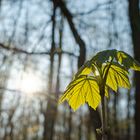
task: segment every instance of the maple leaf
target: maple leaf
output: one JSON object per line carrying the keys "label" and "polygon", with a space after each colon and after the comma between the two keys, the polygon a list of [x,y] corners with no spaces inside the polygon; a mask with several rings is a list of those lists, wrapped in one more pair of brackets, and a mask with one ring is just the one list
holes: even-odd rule
{"label": "maple leaf", "polygon": [[61,103],[66,100],[67,100],[69,104],[73,109],[73,110],[77,110],[80,106],[86,103],[94,109],[96,109],[99,104],[100,104],[101,100],[101,95],[100,91],[104,91],[105,92],[103,96],[109,97],[108,87],[117,92],[118,88],[121,87],[130,89],[130,83],[128,75],[129,73],[129,69],[140,71],[140,64],[128,54],[122,51],[118,51],[114,49],[115,50],[106,50],[98,53],[90,60],[85,63],[79,70],[76,74],[74,79],[68,86],[66,90],[59,100],[59,103]]}

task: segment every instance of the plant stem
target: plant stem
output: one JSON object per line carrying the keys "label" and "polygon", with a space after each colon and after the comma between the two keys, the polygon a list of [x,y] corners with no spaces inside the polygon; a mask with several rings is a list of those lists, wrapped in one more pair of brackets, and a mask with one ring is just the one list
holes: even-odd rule
{"label": "plant stem", "polygon": [[101,103],[102,111],[101,109],[102,113],[102,140],[107,140],[107,133],[106,135],[107,128],[106,123],[107,125],[106,121],[106,117],[105,110],[106,112],[105,106],[104,93],[105,95],[104,91],[104,89],[101,93]]}

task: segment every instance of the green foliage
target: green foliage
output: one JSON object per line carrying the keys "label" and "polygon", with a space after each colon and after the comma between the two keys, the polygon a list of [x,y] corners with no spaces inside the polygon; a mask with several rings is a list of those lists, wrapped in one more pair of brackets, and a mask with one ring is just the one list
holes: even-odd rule
{"label": "green foliage", "polygon": [[[109,96],[108,89],[110,88],[115,91],[117,92],[117,91],[119,87],[126,88],[130,89],[130,84],[128,76],[129,72],[128,70],[131,69],[138,71],[140,71],[140,64],[129,55],[126,53],[122,51],[118,51],[114,49],[115,50],[107,50],[97,53],[92,59],[88,61],[80,68],[76,74],[74,79],[73,80],[68,86],[66,90],[59,100],[59,103],[61,103],[66,100],[67,100],[69,104],[73,109],[73,110],[77,110],[80,106],[86,103],[94,109],[96,109],[98,105],[99,105],[101,100],[101,96],[105,96],[107,97]],[[104,95],[101,94],[106,94]]]}

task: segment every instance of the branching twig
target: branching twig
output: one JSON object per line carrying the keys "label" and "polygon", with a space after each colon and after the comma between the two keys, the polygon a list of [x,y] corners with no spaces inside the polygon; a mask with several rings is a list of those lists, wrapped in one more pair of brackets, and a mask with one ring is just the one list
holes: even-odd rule
{"label": "branching twig", "polygon": [[[1,43],[0,44],[0,48],[4,49],[5,50],[10,51],[14,53],[22,54],[33,55],[50,55],[50,52],[49,51],[35,52],[29,52],[25,50],[15,47],[9,47]],[[54,54],[66,54],[77,58],[78,56],[73,53],[61,50],[57,49],[55,49]]]}

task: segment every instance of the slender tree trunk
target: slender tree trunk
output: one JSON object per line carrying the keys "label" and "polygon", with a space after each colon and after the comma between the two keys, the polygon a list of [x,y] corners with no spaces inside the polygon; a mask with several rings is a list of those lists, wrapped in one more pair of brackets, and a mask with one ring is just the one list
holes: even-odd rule
{"label": "slender tree trunk", "polygon": [[[12,123],[12,119],[14,116],[16,109],[15,107],[10,113],[9,115],[8,122],[5,129],[5,134],[3,139],[6,140],[10,138],[10,140],[13,140],[13,132],[14,124]],[[7,132],[8,128],[9,126],[11,130],[9,131],[11,132]]]}
{"label": "slender tree trunk", "polygon": [[[65,128],[66,128],[66,121],[67,120],[66,115],[66,111],[64,109],[63,116],[63,128]],[[63,140],[64,140],[68,137],[65,136],[67,136],[67,132],[66,129],[65,130],[63,134]]]}
{"label": "slender tree trunk", "polygon": [[107,126],[106,118],[105,109],[106,111],[105,106],[105,100],[103,95],[101,95],[101,100],[102,114],[102,140],[107,140],[107,134],[106,129],[107,131],[107,127],[106,124]]}
{"label": "slender tree trunk", "polygon": [[[91,125],[92,127],[91,122],[89,117],[86,127],[87,125],[87,130],[86,134],[87,140],[91,140]],[[96,138],[96,140],[97,140],[97,139]]]}
{"label": "slender tree trunk", "polygon": [[66,140],[71,140],[71,136],[72,128],[72,111],[70,107],[69,108],[69,112],[68,125],[68,129],[67,136]]}
{"label": "slender tree trunk", "polygon": [[128,99],[127,100],[128,103],[127,104],[128,109],[127,116],[127,135],[126,140],[130,140],[131,135],[130,134],[130,104],[131,100],[130,89],[127,94]]}
{"label": "slender tree trunk", "polygon": [[102,123],[102,140],[107,140],[108,139],[107,136],[107,123],[108,125],[106,117],[106,112],[105,99],[105,94],[104,85],[103,87],[100,91],[101,99],[101,113],[102,117],[101,115]]}
{"label": "slender tree trunk", "polygon": [[[139,0],[128,0],[129,4],[129,13],[130,23],[132,31],[132,39],[134,47],[134,55],[136,60],[140,62],[140,17],[139,4],[140,4]],[[140,106],[140,85],[139,87],[140,81],[140,74],[139,72],[135,72],[135,83],[136,87],[135,94],[135,98],[136,102],[135,107],[135,135],[136,133],[135,138],[135,140],[139,140],[140,138],[140,110],[139,112]]]}
{"label": "slender tree trunk", "polygon": [[0,11],[1,13],[2,1],[2,0],[0,0]]}
{"label": "slender tree trunk", "polygon": [[[80,123],[78,127],[78,140],[81,140],[82,138],[82,127],[83,123],[82,116],[80,113],[79,116]],[[82,114],[82,111],[81,112]]]}
{"label": "slender tree trunk", "polygon": [[[55,106],[57,106],[55,102],[50,98],[48,97],[47,109],[45,113],[44,114],[45,119],[44,124],[43,140],[52,140],[53,138],[54,126],[54,122],[55,120],[57,107]],[[52,41],[50,53],[50,69],[49,82],[48,86],[49,84],[48,90],[49,88],[49,93],[52,94],[52,87],[53,81],[52,83],[53,76],[53,72],[54,58],[55,42],[55,30],[56,20],[55,22],[56,14],[56,6],[54,2],[53,7],[52,22]]]}
{"label": "slender tree trunk", "polygon": [[98,110],[93,110],[93,108],[89,107],[90,115],[90,119],[92,127],[93,125],[93,129],[94,131],[96,136],[96,140],[101,140],[102,136],[101,138],[101,135],[98,134],[96,130],[96,129],[100,129],[102,124],[101,123],[101,118]]}
{"label": "slender tree trunk", "polygon": [[[73,34],[74,38],[76,42],[79,46],[80,51],[79,49],[80,54],[78,58],[78,68],[79,68],[84,64],[86,57],[86,47],[85,43],[79,34],[73,22],[73,17],[70,11],[69,10],[66,6],[65,2],[61,0],[57,0],[57,4],[58,6],[61,10],[63,14],[66,18],[70,27],[71,30]],[[100,116],[98,111],[96,109],[96,111],[94,110],[89,107],[90,115],[91,119],[93,123],[92,122],[94,129],[94,131],[96,135],[97,140],[101,140],[101,138],[96,132],[96,128],[100,128],[101,124]],[[96,125],[97,127],[94,126]],[[56,0],[52,0],[54,1]],[[96,119],[95,117],[96,115]]]}
{"label": "slender tree trunk", "polygon": [[76,28],[73,21],[73,17],[71,13],[66,6],[65,2],[62,0],[53,0],[61,10],[63,14],[66,18],[70,27],[71,30],[73,34],[74,38],[76,42],[79,46],[80,50],[80,54],[78,60],[78,68],[79,68],[84,64],[86,56],[86,46],[84,41],[83,41]]}
{"label": "slender tree trunk", "polygon": [[118,95],[115,95],[114,98],[114,103],[113,104],[114,108],[113,106],[114,111],[113,120],[113,126],[114,124],[113,128],[114,132],[114,137],[113,135],[114,139],[114,140],[118,140],[119,139],[118,136],[119,136],[118,131],[118,127],[117,114],[117,107],[118,103],[117,105],[118,101]]}

